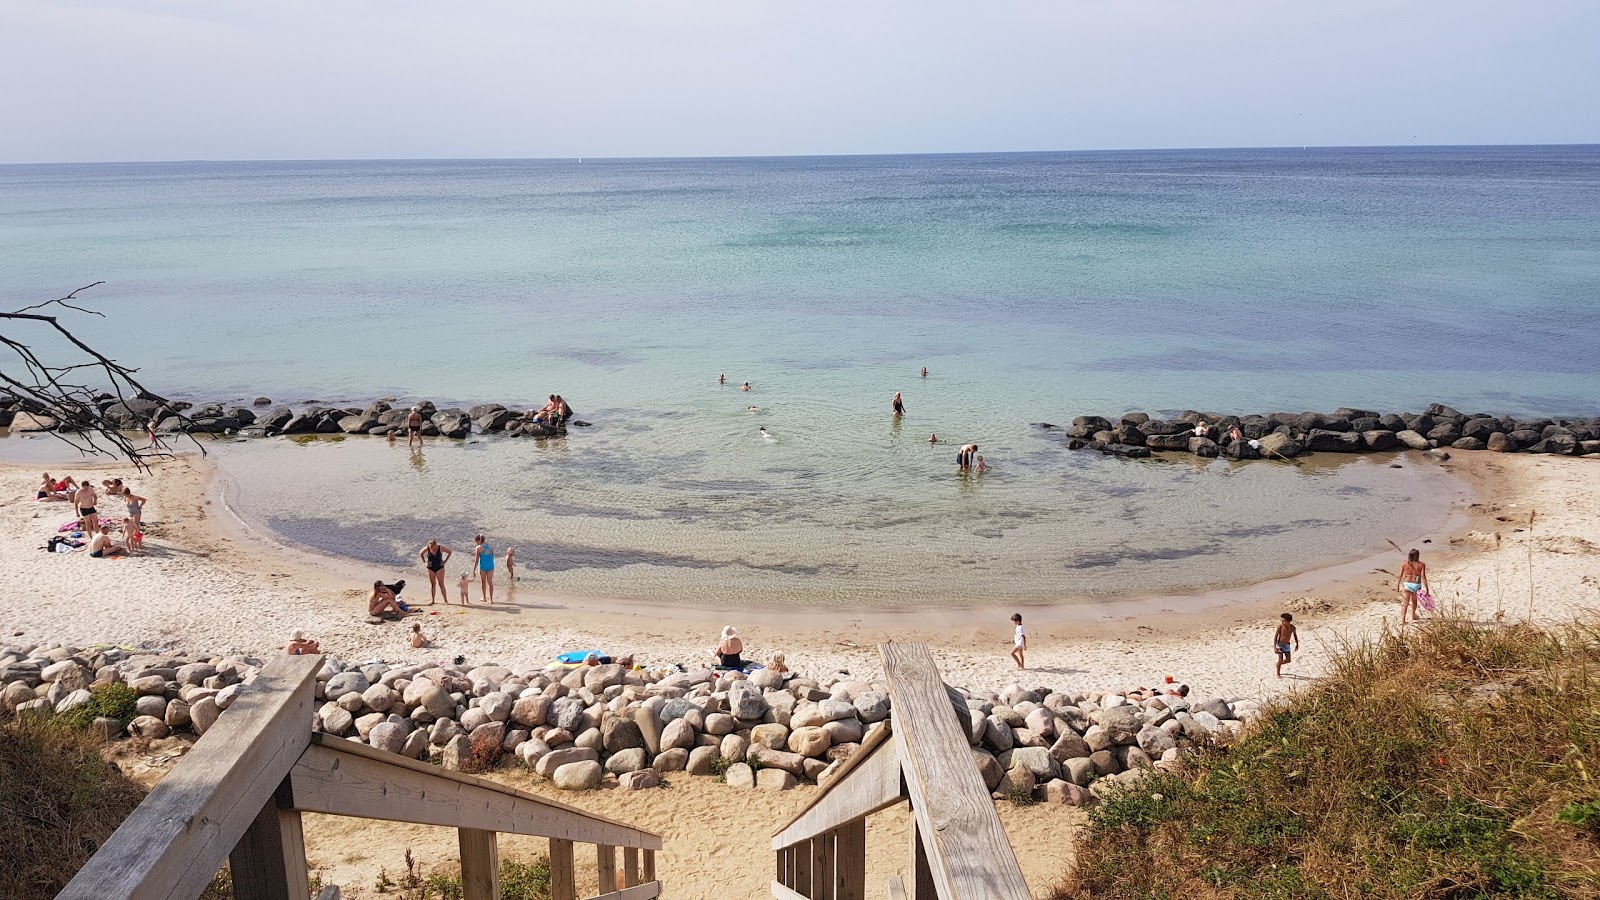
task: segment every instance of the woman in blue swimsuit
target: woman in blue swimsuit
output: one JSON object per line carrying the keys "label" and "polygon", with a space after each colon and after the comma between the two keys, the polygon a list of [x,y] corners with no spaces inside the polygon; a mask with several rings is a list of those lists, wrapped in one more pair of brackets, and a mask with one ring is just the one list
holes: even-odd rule
{"label": "woman in blue swimsuit", "polygon": [[475,558],[480,577],[480,586],[485,603],[493,604],[494,600],[494,585],[493,576],[495,565],[492,547],[486,543],[485,537],[480,534],[475,537]]}

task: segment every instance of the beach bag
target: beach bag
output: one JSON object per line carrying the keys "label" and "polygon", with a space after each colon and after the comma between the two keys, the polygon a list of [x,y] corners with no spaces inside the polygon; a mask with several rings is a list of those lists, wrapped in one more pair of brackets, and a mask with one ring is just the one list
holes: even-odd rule
{"label": "beach bag", "polygon": [[1431,612],[1435,611],[1436,607],[1436,603],[1434,597],[1425,590],[1419,591],[1417,595],[1419,603],[1424,610]]}

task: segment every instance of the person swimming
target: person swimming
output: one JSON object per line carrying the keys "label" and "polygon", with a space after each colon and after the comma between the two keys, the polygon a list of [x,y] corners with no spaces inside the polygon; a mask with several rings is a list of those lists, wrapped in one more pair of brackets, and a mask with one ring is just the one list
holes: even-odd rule
{"label": "person swimming", "polygon": [[769,442],[775,442],[778,440],[766,430],[763,426],[758,429],[761,438]]}
{"label": "person swimming", "polygon": [[744,382],[740,390],[746,391],[750,391],[752,389],[749,382]]}

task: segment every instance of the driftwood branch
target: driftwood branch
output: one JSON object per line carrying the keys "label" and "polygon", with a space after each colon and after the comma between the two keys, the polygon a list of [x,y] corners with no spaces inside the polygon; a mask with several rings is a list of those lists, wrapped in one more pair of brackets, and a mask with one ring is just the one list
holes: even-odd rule
{"label": "driftwood branch", "polygon": [[[132,423],[126,416],[110,417],[106,412],[119,404],[126,411],[130,400],[144,401],[165,409],[163,416],[178,415],[167,400],[149,390],[135,377],[138,370],[118,363],[79,338],[52,313],[55,309],[100,316],[105,314],[77,303],[79,294],[104,282],[95,282],[70,292],[63,297],[0,314],[0,348],[10,353],[0,353],[0,408],[49,419],[55,424],[47,430],[54,436],[86,454],[126,459],[142,469],[153,459],[174,455],[174,449],[156,433],[154,418],[140,422],[136,430],[127,430]],[[31,329],[65,340],[74,349],[74,359],[54,360],[41,356],[21,333]],[[198,442],[184,434],[189,443],[205,452]]]}

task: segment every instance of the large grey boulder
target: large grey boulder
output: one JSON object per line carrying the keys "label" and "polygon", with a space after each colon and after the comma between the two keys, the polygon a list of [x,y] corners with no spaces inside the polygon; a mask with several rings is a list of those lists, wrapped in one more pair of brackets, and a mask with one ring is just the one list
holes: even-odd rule
{"label": "large grey boulder", "polygon": [[557,788],[563,790],[576,791],[591,790],[600,786],[603,776],[603,772],[599,762],[586,760],[564,764],[553,771],[551,778]]}

